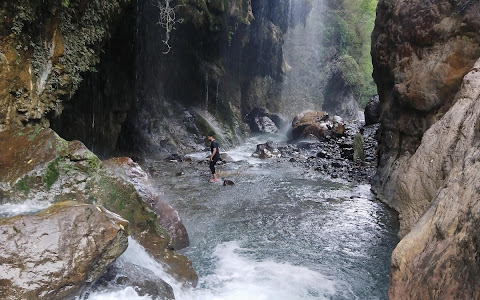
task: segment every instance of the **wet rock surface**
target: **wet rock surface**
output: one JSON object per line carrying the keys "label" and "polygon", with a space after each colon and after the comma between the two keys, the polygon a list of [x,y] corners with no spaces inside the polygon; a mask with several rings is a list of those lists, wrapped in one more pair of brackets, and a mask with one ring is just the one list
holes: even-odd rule
{"label": "wet rock surface", "polygon": [[380,100],[378,95],[375,95],[367,102],[364,115],[365,117],[365,125],[371,125],[375,124],[380,123],[381,119],[381,113]]}
{"label": "wet rock surface", "polygon": [[140,195],[143,201],[148,204],[149,208],[153,210],[158,216],[157,221],[161,227],[165,229],[172,240],[172,246],[174,250],[179,250],[189,246],[188,234],[176,210],[162,200],[159,194],[153,187],[149,180],[148,174],[136,163],[131,159],[127,157],[121,157],[119,158],[114,158],[104,161],[104,168],[120,176],[128,182],[132,184]]}
{"label": "wet rock surface", "polygon": [[[2,196],[2,203],[21,203],[27,200],[49,203],[75,199],[80,202],[101,205],[130,221],[131,235],[138,241],[157,259],[171,266],[170,271],[179,280],[196,284],[197,278],[189,260],[172,249],[188,246],[188,237],[176,211],[161,201],[148,184],[148,177],[142,169],[128,158],[120,158],[103,163],[79,141],[68,142],[62,139],[51,130],[37,127],[5,131],[0,133],[0,166],[0,189]],[[175,233],[176,242],[171,239],[169,232]]]}
{"label": "wet rock surface", "polygon": [[278,115],[269,113],[263,109],[256,107],[251,112],[247,114],[244,120],[249,126],[252,133],[273,133],[271,134],[277,133],[285,127],[287,123],[283,118]]}
{"label": "wet rock surface", "polygon": [[345,126],[342,119],[337,116],[331,116],[327,113],[323,111],[310,111],[296,116],[292,123],[292,129],[289,134],[289,138],[295,141],[302,139],[321,139],[327,137],[336,137],[344,135]]}
{"label": "wet rock surface", "polygon": [[109,292],[126,288],[127,287],[131,287],[136,291],[139,296],[148,296],[155,300],[174,300],[175,298],[172,287],[167,283],[157,276],[151,271],[131,263],[121,261],[123,262],[117,262],[109,267],[103,275],[96,281],[94,286],[90,289],[89,293],[96,292],[109,291]]}
{"label": "wet rock surface", "polygon": [[22,216],[0,219],[0,257],[2,262],[0,266],[0,293],[3,299],[64,299],[74,296],[85,286],[95,281],[114,260],[125,251],[128,245],[127,236],[128,225],[127,221],[109,212],[102,207],[72,201],[58,203],[37,214],[28,216]]}
{"label": "wet rock surface", "polygon": [[262,144],[258,144],[256,148],[256,150],[252,155],[253,157],[257,157],[263,159],[275,158],[279,158],[281,157],[281,153],[277,147],[279,146],[271,141],[267,142]]}

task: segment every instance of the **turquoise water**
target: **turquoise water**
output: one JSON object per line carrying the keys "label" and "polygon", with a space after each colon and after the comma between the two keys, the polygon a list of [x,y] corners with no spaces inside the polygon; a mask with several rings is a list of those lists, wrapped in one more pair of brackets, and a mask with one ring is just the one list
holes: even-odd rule
{"label": "turquoise water", "polygon": [[[391,254],[398,240],[396,235],[398,228],[397,215],[374,199],[368,184],[359,185],[322,178],[315,172],[295,167],[285,160],[262,161],[249,158],[256,140],[229,154],[241,160],[218,167],[220,177],[235,181],[235,186],[224,186],[220,183],[208,184],[208,166],[195,161],[191,163],[157,163],[155,181],[164,194],[164,199],[177,209],[189,233],[191,246],[182,252],[192,260],[199,277],[199,287],[176,296],[182,299],[387,299],[390,260]],[[191,156],[201,160],[207,155],[203,153]],[[186,175],[180,176],[171,176],[181,171]]]}

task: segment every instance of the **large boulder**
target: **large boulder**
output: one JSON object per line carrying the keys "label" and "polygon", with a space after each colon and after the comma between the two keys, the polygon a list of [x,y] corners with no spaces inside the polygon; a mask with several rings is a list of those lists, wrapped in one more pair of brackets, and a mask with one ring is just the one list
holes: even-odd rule
{"label": "large boulder", "polygon": [[72,298],[86,285],[95,281],[117,257],[125,251],[128,245],[127,236],[128,222],[114,214],[110,213],[102,207],[70,201],[58,203],[35,215],[13,217],[0,220],[0,258],[2,262],[0,266],[0,293],[3,299],[61,299]]}
{"label": "large boulder", "polygon": [[341,73],[334,73],[329,79],[325,87],[324,94],[324,101],[321,109],[331,114],[338,115],[342,117],[347,119],[352,120],[358,119],[359,106],[357,101],[354,96],[352,87],[346,82]]}
{"label": "large boulder", "polygon": [[94,286],[89,290],[92,292],[103,293],[101,292],[122,289],[129,287],[134,289],[139,296],[147,296],[148,294],[149,299],[157,300],[174,300],[175,298],[173,290],[171,286],[152,272],[152,271],[120,259],[118,260],[114,264],[110,265],[104,274],[96,281]]}
{"label": "large boulder", "polygon": [[131,158],[125,157],[121,157],[119,158],[114,158],[104,161],[104,167],[114,173],[120,176],[133,185],[138,193],[140,194],[144,202],[156,213],[158,217],[156,222],[163,228],[165,229],[172,240],[172,245],[175,250],[179,250],[189,246],[189,240],[187,231],[180,218],[177,211],[172,208],[169,204],[161,200],[159,193],[153,188],[146,172],[136,163]]}
{"label": "large boulder", "polygon": [[379,97],[380,96],[376,95],[372,97],[371,97],[367,103],[364,111],[365,123],[366,126],[375,124],[380,123],[381,119],[380,102]]}
{"label": "large boulder", "polygon": [[[187,245],[189,241],[179,237],[186,237],[186,230],[184,235],[175,229],[184,230],[176,212],[169,207],[161,205],[155,214],[152,199],[147,197],[147,190],[143,191],[139,183],[136,188],[135,181],[146,180],[146,176],[140,167],[127,159],[118,160],[130,162],[132,169],[120,171],[125,167],[113,167],[111,162],[103,163],[79,141],[68,142],[59,137],[53,130],[37,127],[0,131],[0,166],[0,191],[3,201],[18,203],[28,200],[50,203],[74,199],[81,202],[101,205],[130,221],[131,235],[137,240],[157,259],[171,266],[170,270],[173,275],[180,280],[196,284],[197,276],[187,258],[172,249]],[[177,243],[171,239],[169,232],[174,232],[178,235]],[[165,228],[160,224],[165,224]]]}
{"label": "large boulder", "polygon": [[336,137],[342,136],[345,130],[345,126],[342,119],[337,116],[332,117],[324,111],[310,111],[296,116],[292,123],[292,129],[290,138],[294,140],[303,139],[312,137],[316,139],[320,139],[327,136]]}
{"label": "large boulder", "polygon": [[397,182],[395,200],[400,211],[402,235],[408,233],[397,246],[392,256],[391,286],[389,290],[389,299],[480,299],[480,287],[478,283],[480,279],[479,243],[480,229],[480,100],[480,59],[471,72],[465,76],[462,88],[455,98],[453,107],[424,134],[421,144],[413,156],[405,162]]}
{"label": "large boulder", "polygon": [[246,115],[244,119],[248,124],[252,132],[257,133],[278,133],[278,131],[282,129],[286,126],[286,122],[283,118],[278,115],[269,113],[264,110],[266,109],[255,107],[251,112]]}

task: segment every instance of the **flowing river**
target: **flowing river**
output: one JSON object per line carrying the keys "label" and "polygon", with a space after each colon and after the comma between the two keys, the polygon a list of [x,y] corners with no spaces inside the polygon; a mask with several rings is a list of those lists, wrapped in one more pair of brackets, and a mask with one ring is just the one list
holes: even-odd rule
{"label": "flowing river", "polygon": [[[169,283],[174,289],[176,299],[237,299],[241,300],[322,299],[386,299],[389,280],[390,256],[397,242],[398,221],[395,213],[376,200],[370,191],[370,186],[365,184],[360,185],[322,177],[317,173],[293,164],[284,159],[261,160],[250,157],[257,143],[263,141],[261,137],[248,139],[241,147],[228,152],[235,161],[218,167],[219,176],[234,181],[234,186],[224,186],[220,183],[208,183],[209,171],[207,164],[200,163],[209,153],[192,154],[193,162],[172,163],[161,161],[155,163],[156,174],[153,181],[164,194],[164,199],[177,209],[189,233],[191,246],[181,252],[190,258],[199,276],[199,283],[196,289],[183,286],[165,273],[164,267],[156,262],[131,238],[128,250],[115,263],[129,262],[149,269]],[[148,296],[139,296],[131,287],[123,290],[89,294],[88,299],[95,300],[122,299],[153,299]],[[14,208],[3,207],[4,216]]]}
{"label": "flowing river", "polygon": [[[177,299],[237,299],[241,300],[268,299],[276,300],[311,299],[387,299],[391,253],[398,240],[396,235],[398,228],[397,215],[375,199],[368,184],[359,185],[321,177],[318,173],[296,166],[284,159],[263,160],[251,158],[256,144],[266,140],[263,136],[247,140],[244,145],[227,153],[236,161],[218,167],[219,177],[234,181],[235,186],[224,186],[220,183],[208,183],[209,173],[208,165],[199,163],[207,157],[208,152],[192,154],[193,162],[187,163],[157,162],[155,169],[159,171],[153,179],[164,194],[164,199],[177,209],[189,233],[191,246],[181,252],[192,260],[195,269],[199,275],[199,283],[196,289],[184,288],[166,275],[145,253],[142,259],[139,249],[129,250],[122,258],[144,266],[154,271],[172,285]],[[133,298],[134,290],[123,290],[107,298],[106,294],[97,299]],[[139,248],[137,243],[130,248]]]}

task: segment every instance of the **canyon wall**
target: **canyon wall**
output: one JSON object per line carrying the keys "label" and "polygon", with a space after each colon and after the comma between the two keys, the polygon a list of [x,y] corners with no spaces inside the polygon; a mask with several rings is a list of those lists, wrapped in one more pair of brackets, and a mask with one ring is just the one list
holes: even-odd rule
{"label": "canyon wall", "polygon": [[476,1],[380,1],[377,10],[376,26],[372,36],[372,55],[374,67],[374,78],[378,86],[381,106],[381,118],[380,139],[381,150],[380,167],[372,184],[377,196],[399,212],[401,227],[399,235],[403,238],[394,251],[392,258],[391,283],[389,290],[389,299],[477,299],[480,295],[478,284],[479,264],[478,242],[480,213],[479,208],[480,190],[478,184],[479,162],[480,92],[480,3]]}
{"label": "canyon wall", "polygon": [[0,81],[0,129],[5,129],[13,125],[41,124],[48,127],[50,118],[62,112],[63,102],[68,101],[81,83],[81,73],[94,70],[94,66],[98,61],[100,48],[109,35],[111,24],[116,22],[125,4],[125,0],[93,1],[86,2],[78,0],[64,1],[3,1],[0,5]]}
{"label": "canyon wall", "polygon": [[290,1],[195,1],[185,1],[175,9],[177,22],[169,35],[168,47],[164,42],[166,38],[165,28],[158,24],[161,11],[154,1],[130,3],[123,15],[123,22],[117,25],[101,56],[101,62],[96,68],[98,72],[85,74],[85,79],[71,102],[66,104],[62,114],[52,119],[52,127],[67,139],[79,139],[101,156],[107,156],[117,149],[131,153],[150,153],[174,151],[199,151],[198,146],[204,144],[205,135],[210,131],[219,132],[222,145],[234,144],[246,130],[243,117],[255,107],[261,107],[273,112],[280,111],[280,87],[286,67],[283,58],[283,36],[289,25]]}
{"label": "canyon wall", "polygon": [[421,180],[412,181],[408,192],[401,178],[407,172],[409,161],[418,148],[427,129],[444,115],[454,104],[456,94],[459,90],[464,76],[469,72],[480,55],[480,3],[473,1],[437,1],[380,1],[377,10],[376,26],[372,35],[372,55],[374,67],[374,78],[378,86],[382,116],[380,141],[382,153],[379,170],[374,180],[374,189],[379,197],[400,212],[401,226],[401,235],[407,233],[432,200],[448,172],[434,172],[424,175]]}

